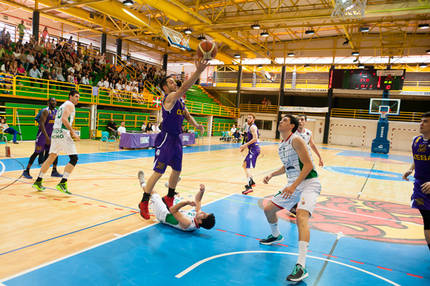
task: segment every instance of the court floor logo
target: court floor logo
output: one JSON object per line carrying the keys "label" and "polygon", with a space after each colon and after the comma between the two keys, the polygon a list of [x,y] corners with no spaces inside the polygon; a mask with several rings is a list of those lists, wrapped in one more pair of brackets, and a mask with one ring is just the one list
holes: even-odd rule
{"label": "court floor logo", "polygon": [[[336,196],[320,196],[310,222],[311,228],[322,231],[334,233],[342,232],[345,235],[362,239],[394,243],[422,245],[426,243],[423,236],[423,231],[422,218],[418,211],[407,206],[393,203],[378,201],[364,201],[356,199]],[[278,216],[282,219],[291,221],[295,224],[295,218],[290,217],[287,210],[278,211]],[[271,197],[268,197],[258,202],[261,207],[270,202]]]}

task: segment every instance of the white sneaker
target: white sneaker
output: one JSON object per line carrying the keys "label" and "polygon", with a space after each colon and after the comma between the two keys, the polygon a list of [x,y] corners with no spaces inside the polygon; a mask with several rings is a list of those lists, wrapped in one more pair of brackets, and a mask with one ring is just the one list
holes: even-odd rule
{"label": "white sneaker", "polygon": [[138,177],[140,184],[142,188],[146,187],[146,184],[144,176],[144,172],[140,170],[138,173]]}

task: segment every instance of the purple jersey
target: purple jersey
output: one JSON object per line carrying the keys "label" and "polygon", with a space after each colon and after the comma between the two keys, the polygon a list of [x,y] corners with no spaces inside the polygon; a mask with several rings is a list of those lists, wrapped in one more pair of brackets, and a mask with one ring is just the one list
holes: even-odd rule
{"label": "purple jersey", "polygon": [[414,138],[412,146],[412,150],[415,168],[415,174],[414,191],[411,198],[412,200],[412,207],[426,210],[430,210],[430,195],[423,194],[421,185],[427,182],[430,182],[430,144],[429,140],[424,140],[423,136],[421,135]]}
{"label": "purple jersey", "polygon": [[254,126],[257,128],[257,142],[251,143],[253,144],[248,145],[248,149],[252,150],[253,149],[259,149],[259,142],[258,144],[259,132],[257,126],[254,124],[252,124],[249,128],[247,134],[247,142],[251,141],[253,138],[252,132],[251,131],[251,127]]}
{"label": "purple jersey", "polygon": [[[35,152],[39,153],[45,150],[49,151],[49,145],[46,145],[46,138],[40,127],[40,122],[36,140]],[[48,111],[48,115],[45,122],[45,129],[49,137],[50,137],[53,131],[53,127],[57,110],[56,109],[52,110],[50,110],[48,106],[44,109]]]}
{"label": "purple jersey", "polygon": [[178,135],[183,132],[182,131],[182,126],[184,118],[185,110],[185,105],[184,100],[180,99],[176,101],[176,102],[170,111],[165,110],[164,106],[163,104],[162,111],[162,118],[163,118],[161,130],[171,135]]}
{"label": "purple jersey", "polygon": [[[53,129],[54,122],[55,120],[55,116],[57,111],[56,109],[52,110],[49,109],[49,107],[47,107],[43,109],[48,111],[48,115],[45,122],[45,129],[49,137],[50,136],[51,136]],[[43,134],[39,123],[39,127],[37,137],[40,134],[44,135]]]}

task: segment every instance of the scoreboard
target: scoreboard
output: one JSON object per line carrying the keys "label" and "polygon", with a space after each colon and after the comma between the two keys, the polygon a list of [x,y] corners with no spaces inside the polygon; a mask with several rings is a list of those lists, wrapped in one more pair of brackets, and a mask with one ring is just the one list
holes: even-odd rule
{"label": "scoreboard", "polygon": [[346,89],[375,90],[400,90],[403,88],[404,76],[404,70],[386,70],[364,69],[330,69],[329,88]]}

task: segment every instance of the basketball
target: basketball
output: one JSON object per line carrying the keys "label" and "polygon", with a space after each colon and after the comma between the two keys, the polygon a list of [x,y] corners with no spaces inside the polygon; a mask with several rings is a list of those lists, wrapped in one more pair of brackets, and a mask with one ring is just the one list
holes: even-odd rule
{"label": "basketball", "polygon": [[217,49],[216,44],[217,43],[206,40],[200,42],[197,50],[197,55],[199,59],[209,60],[213,59],[216,55],[217,53]]}

